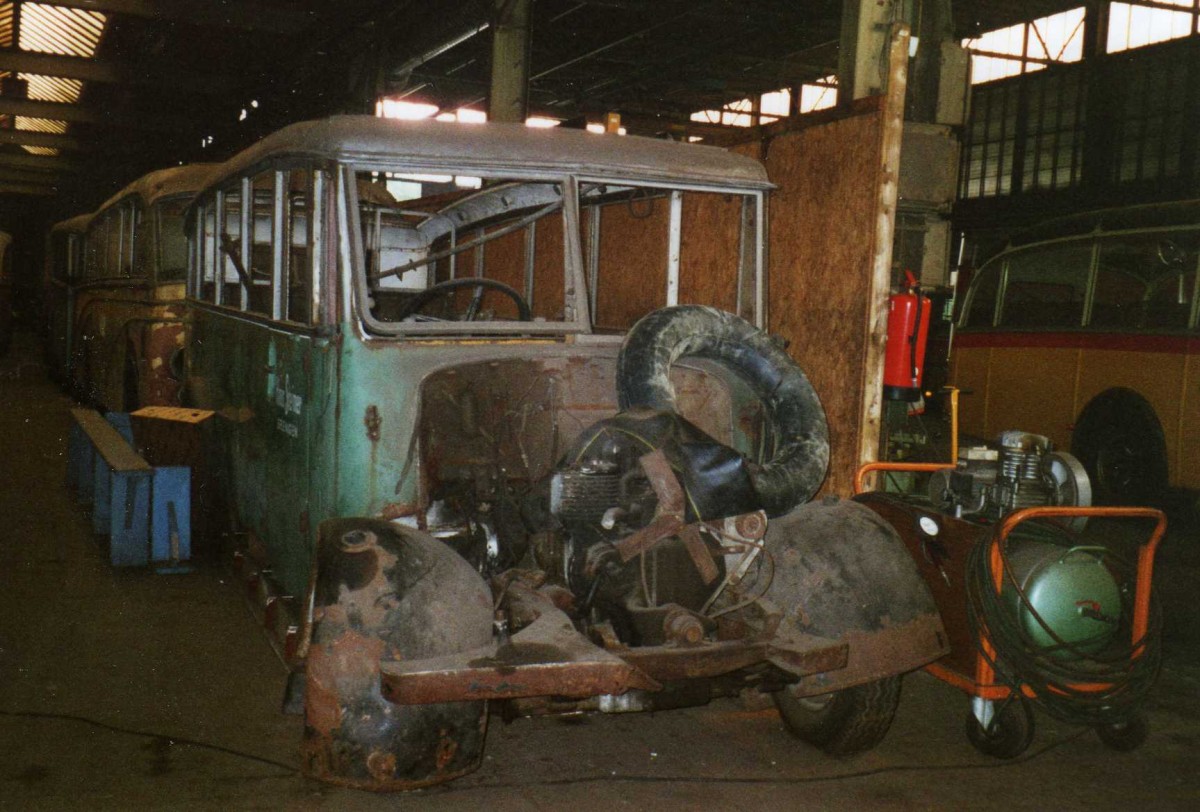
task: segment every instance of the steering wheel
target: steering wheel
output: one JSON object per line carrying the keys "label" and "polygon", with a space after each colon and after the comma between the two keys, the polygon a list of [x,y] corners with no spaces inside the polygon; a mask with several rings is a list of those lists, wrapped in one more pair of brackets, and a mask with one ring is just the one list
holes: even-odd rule
{"label": "steering wheel", "polygon": [[518,291],[506,284],[486,278],[461,278],[438,283],[416,295],[405,304],[394,318],[398,321],[413,315],[418,312],[432,300],[446,296],[461,288],[476,288],[476,293],[464,316],[463,321],[472,321],[478,313],[478,305],[484,288],[494,289],[506,295],[516,304],[519,321],[532,321],[531,308]]}

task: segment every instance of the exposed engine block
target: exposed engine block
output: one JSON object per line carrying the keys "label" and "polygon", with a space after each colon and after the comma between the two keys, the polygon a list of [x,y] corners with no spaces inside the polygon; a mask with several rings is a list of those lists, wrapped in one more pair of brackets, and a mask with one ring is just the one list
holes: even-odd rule
{"label": "exposed engine block", "polygon": [[933,504],[958,516],[978,516],[982,518],[997,519],[1022,508],[1038,506],[1087,506],[1091,504],[1091,483],[1081,463],[1069,453],[1053,451],[1050,439],[1040,435],[1019,431],[1004,431],[997,439],[995,447],[977,446],[960,449],[955,470],[936,472],[930,479],[929,495]]}

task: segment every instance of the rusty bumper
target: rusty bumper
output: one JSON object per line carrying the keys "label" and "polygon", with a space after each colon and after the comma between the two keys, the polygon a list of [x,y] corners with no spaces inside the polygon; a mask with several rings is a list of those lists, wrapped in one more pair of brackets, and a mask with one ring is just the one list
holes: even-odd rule
{"label": "rusty bumper", "polygon": [[844,668],[849,650],[845,643],[806,635],[777,640],[704,642],[694,645],[670,645],[604,650],[576,631],[567,616],[544,599],[528,595],[523,600],[525,610],[537,602],[539,617],[501,646],[488,646],[459,654],[423,659],[381,663],[381,692],[387,700],[404,705],[550,696],[575,698],[621,694],[631,690],[660,691],[664,682],[717,677],[764,663],[773,664],[798,677]]}

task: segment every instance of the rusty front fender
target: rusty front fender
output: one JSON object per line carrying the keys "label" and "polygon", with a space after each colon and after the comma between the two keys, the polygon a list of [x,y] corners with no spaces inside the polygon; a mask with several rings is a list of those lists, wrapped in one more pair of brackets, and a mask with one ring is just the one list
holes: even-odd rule
{"label": "rusty front fender", "polygon": [[774,579],[762,602],[782,616],[781,628],[840,641],[849,645],[846,668],[804,678],[792,691],[796,697],[821,694],[912,671],[946,654],[949,648],[939,612],[907,549],[892,527],[872,511],[858,503],[831,498],[801,506],[781,518],[772,519],[764,541],[776,565]]}
{"label": "rusty front fender", "polygon": [[411,706],[393,705],[381,695],[381,664],[455,653],[483,646],[492,640],[492,596],[486,584],[464,559],[426,534],[378,519],[329,520],[320,526],[312,640],[306,662],[304,764],[306,774],[331,784],[381,791],[413,789],[451,780],[475,769],[481,760],[486,728],[486,707],[484,702],[461,702]]}

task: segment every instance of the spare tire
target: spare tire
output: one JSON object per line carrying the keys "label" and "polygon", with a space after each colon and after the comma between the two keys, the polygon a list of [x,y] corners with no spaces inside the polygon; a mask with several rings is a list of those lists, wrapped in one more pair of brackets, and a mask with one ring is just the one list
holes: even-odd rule
{"label": "spare tire", "polygon": [[710,307],[687,305],[660,309],[639,320],[626,336],[617,360],[617,390],[621,410],[643,407],[663,411],[675,411],[675,394],[669,378],[670,367],[681,358],[694,357],[717,361],[741,377],[763,403],[775,429],[776,445],[770,460],[752,470],[751,478],[764,510],[771,516],[778,516],[813,497],[825,478],[829,457],[828,427],[825,412],[807,377],[791,357],[764,333],[736,315]]}

